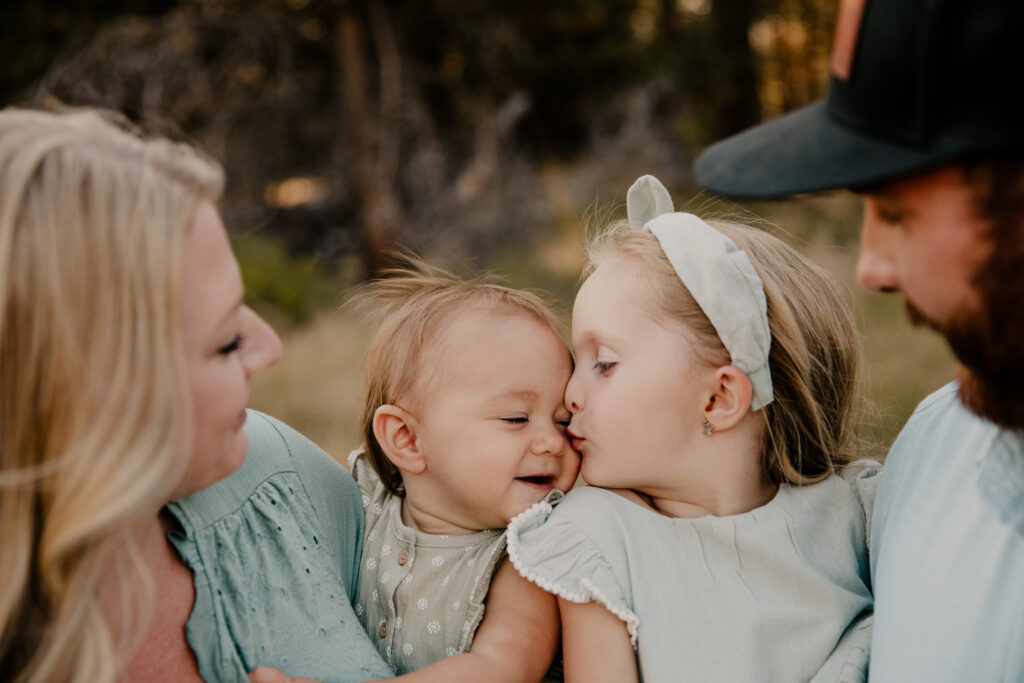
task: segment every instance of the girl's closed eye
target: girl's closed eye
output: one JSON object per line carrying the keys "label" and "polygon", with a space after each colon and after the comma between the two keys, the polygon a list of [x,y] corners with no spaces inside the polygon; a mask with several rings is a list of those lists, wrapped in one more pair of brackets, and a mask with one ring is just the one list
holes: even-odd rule
{"label": "girl's closed eye", "polygon": [[555,423],[558,427],[560,431],[564,432],[568,427],[571,421],[571,416],[565,416],[563,417],[558,417],[555,419]]}
{"label": "girl's closed eye", "polygon": [[228,343],[217,350],[218,354],[226,356],[231,354],[241,349],[245,340],[244,336],[240,333],[236,333]]}
{"label": "girl's closed eye", "polygon": [[501,421],[510,424],[524,424],[528,422],[528,417],[524,415],[510,415],[508,416],[503,416],[498,419]]}
{"label": "girl's closed eye", "polygon": [[594,369],[600,374],[606,374],[612,370],[618,363],[611,361],[596,360],[594,364]]}

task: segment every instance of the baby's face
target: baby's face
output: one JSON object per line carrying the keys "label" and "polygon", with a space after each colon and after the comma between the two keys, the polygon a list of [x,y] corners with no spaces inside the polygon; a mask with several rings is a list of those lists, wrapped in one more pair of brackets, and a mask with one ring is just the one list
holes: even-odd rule
{"label": "baby's face", "polygon": [[694,440],[702,438],[704,396],[702,387],[709,385],[708,374],[715,371],[699,361],[679,325],[658,325],[644,306],[647,290],[640,281],[636,263],[622,259],[614,259],[597,267],[580,289],[574,306],[572,336],[577,365],[565,393],[565,403],[573,413],[569,431],[572,443],[582,456],[582,476],[588,484],[611,488],[628,488],[646,492],[657,491],[669,473],[687,467],[686,459],[693,451]]}
{"label": "baby's face", "polygon": [[434,500],[414,502],[419,507],[428,507],[450,524],[452,532],[505,527],[515,515],[542,499],[553,487],[566,491],[575,483],[580,459],[570,448],[564,431],[570,416],[563,404],[564,390],[572,371],[572,360],[564,342],[548,325],[524,314],[499,314],[475,312],[460,316],[450,326],[432,360],[440,365],[427,370],[439,374],[423,398],[417,428],[417,444],[425,456],[431,487],[423,493]]}

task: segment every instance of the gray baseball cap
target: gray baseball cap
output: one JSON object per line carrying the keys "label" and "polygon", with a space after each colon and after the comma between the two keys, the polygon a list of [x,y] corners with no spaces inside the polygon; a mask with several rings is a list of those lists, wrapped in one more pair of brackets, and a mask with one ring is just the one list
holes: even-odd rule
{"label": "gray baseball cap", "polygon": [[1024,0],[844,0],[841,6],[832,58],[830,88],[827,98],[716,143],[704,151],[695,163],[698,182],[712,192],[736,198],[766,199],[839,188],[855,188],[891,179],[964,157],[1024,155]]}

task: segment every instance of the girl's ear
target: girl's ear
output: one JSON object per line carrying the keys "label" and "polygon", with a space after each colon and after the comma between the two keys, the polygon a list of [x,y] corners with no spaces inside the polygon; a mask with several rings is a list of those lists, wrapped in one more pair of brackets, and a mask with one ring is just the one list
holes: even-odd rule
{"label": "girl's ear", "polygon": [[715,431],[727,430],[739,423],[748,414],[752,398],[752,386],[746,374],[734,366],[730,365],[721,367],[714,371],[710,394],[704,408],[704,416],[712,424]]}
{"label": "girl's ear", "polygon": [[418,446],[414,417],[406,411],[396,405],[386,404],[376,408],[372,422],[374,434],[381,448],[393,465],[403,472],[418,474],[426,469],[426,461]]}

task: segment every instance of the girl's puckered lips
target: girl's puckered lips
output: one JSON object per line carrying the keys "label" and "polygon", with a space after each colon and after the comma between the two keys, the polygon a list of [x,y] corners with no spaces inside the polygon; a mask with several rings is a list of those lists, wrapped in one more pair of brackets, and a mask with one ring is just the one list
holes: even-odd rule
{"label": "girl's puckered lips", "polygon": [[585,439],[572,431],[570,427],[566,429],[566,434],[569,438],[571,447],[578,452],[580,451],[580,447],[585,440]]}

